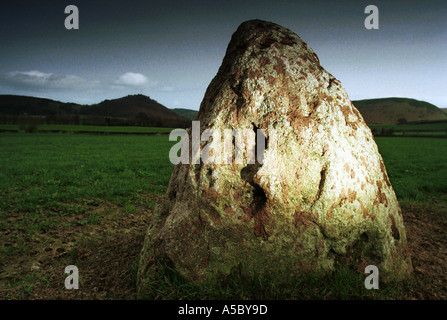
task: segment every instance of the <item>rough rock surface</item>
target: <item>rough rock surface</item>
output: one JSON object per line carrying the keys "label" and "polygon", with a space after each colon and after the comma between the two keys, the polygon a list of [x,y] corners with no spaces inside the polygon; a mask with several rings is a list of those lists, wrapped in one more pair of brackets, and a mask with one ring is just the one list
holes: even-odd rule
{"label": "rough rock surface", "polygon": [[[142,252],[138,275],[140,288],[144,283],[144,277],[157,275],[161,265],[168,264],[189,280],[201,281],[212,275],[229,272],[235,268],[244,274],[271,275],[284,279],[313,270],[328,271],[342,263],[363,272],[367,265],[376,265],[379,269],[381,280],[404,278],[412,269],[407,249],[406,234],[399,205],[371,132],[339,81],[321,67],[317,55],[292,31],[270,22],[251,20],[243,23],[233,35],[220,69],[206,91],[198,117],[202,131],[207,128],[218,129],[262,128],[268,141],[263,164],[212,164],[176,164],[167,191],[158,201]],[[276,145],[268,139],[276,131]]]}

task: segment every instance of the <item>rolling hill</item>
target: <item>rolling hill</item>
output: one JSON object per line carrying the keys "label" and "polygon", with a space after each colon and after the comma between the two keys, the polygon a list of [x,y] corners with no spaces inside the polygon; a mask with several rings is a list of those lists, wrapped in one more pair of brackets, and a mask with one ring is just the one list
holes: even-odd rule
{"label": "rolling hill", "polygon": [[[149,97],[140,94],[109,100],[105,100],[97,104],[87,105],[61,102],[43,98],[11,95],[0,95],[0,116],[4,119],[13,117],[34,116],[46,116],[47,122],[54,123],[109,125],[127,125],[169,127],[189,127],[192,120],[196,119],[198,111],[180,108],[169,109]],[[368,124],[394,124],[398,122],[409,122],[429,120],[442,120],[447,119],[447,113],[430,103],[406,98],[382,98],[380,99],[372,99],[352,101]]]}
{"label": "rolling hill", "polygon": [[48,99],[25,96],[9,95],[0,95],[0,115],[38,115],[59,114],[63,115],[72,114],[78,114],[82,107],[81,105],[73,103],[66,103]]}
{"label": "rolling hill", "polygon": [[[447,119],[447,110],[440,109],[437,107],[429,103],[412,99],[404,98],[383,98],[381,99],[370,99],[353,101],[353,103],[361,113],[368,124],[396,124],[401,119],[405,119],[406,122],[430,120],[440,120]],[[198,111],[187,109],[171,109],[174,111],[192,120],[196,119]]]}
{"label": "rolling hill", "polygon": [[95,122],[98,126],[100,122],[106,125],[135,125],[165,127],[187,127],[191,124],[189,119],[180,115],[157,102],[149,97],[141,95],[131,95],[121,98],[109,100],[105,100],[97,104],[87,105],[81,105],[73,103],[66,103],[48,99],[22,96],[8,95],[0,95],[0,115],[4,117],[42,116],[45,116],[47,120],[54,123],[61,122],[69,122],[74,119],[86,123]]}
{"label": "rolling hill", "polygon": [[427,120],[440,120],[447,119],[447,114],[437,107],[429,103],[413,99],[403,98],[382,98],[380,99],[373,99],[352,101],[354,105],[360,112],[368,124],[395,124],[399,121],[407,122]]}
{"label": "rolling hill", "polygon": [[144,122],[151,122],[151,126],[180,127],[188,126],[190,122],[189,120],[146,96],[140,94],[138,95],[130,95],[122,98],[110,100],[105,100],[98,104],[88,106],[83,108],[82,113],[86,115],[103,116],[135,119]]}

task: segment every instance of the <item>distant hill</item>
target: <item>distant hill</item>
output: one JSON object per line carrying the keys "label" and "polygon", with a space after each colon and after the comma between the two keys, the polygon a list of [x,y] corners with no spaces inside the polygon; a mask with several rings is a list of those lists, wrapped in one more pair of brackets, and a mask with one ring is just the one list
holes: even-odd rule
{"label": "distant hill", "polygon": [[352,101],[354,105],[360,112],[368,124],[394,124],[403,119],[407,122],[427,120],[438,120],[447,119],[447,114],[437,107],[427,102],[405,98],[384,98],[380,99],[373,99]]}
{"label": "distant hill", "polygon": [[190,124],[189,120],[146,96],[139,94],[141,95],[132,95],[117,99],[110,100],[106,100],[98,104],[88,106],[83,109],[83,113],[89,115],[114,117],[123,118],[130,118],[153,123],[152,126],[181,127]]}
{"label": "distant hill", "polygon": [[182,116],[191,120],[196,120],[198,113],[198,111],[193,110],[189,109],[177,108],[173,108],[175,109],[170,109],[172,110],[178,114]]}
{"label": "distant hill", "polygon": [[[403,98],[383,98],[381,99],[372,99],[353,101],[353,103],[361,113],[367,123],[385,124],[396,124],[400,120],[404,119],[408,122],[430,120],[438,120],[447,119],[447,109],[443,110],[429,103],[413,99]],[[185,117],[191,120],[195,120],[198,114],[198,111],[187,109],[172,109],[172,110]]]}
{"label": "distant hill", "polygon": [[[98,104],[84,105],[73,103],[67,103],[48,99],[32,97],[11,95],[0,95],[0,121],[5,122],[17,122],[19,118],[34,116],[44,116],[47,123],[107,125],[125,125],[179,128],[189,127],[192,120],[197,119],[198,111],[180,108],[169,109],[149,97],[139,94],[111,100],[105,100]],[[358,100],[353,102],[368,124],[395,124],[403,119],[407,122],[430,120],[440,120],[447,119],[447,112],[427,102],[404,98],[383,98],[379,99]]]}
{"label": "distant hill", "polygon": [[441,110],[447,114],[447,108],[440,108]]}
{"label": "distant hill", "polygon": [[48,99],[22,96],[6,95],[0,95],[0,114],[4,118],[8,116],[45,116],[49,122],[58,123],[66,123],[75,121],[91,124],[102,125],[134,125],[164,127],[187,127],[191,124],[189,119],[180,115],[157,102],[149,97],[142,95],[130,95],[122,98],[102,101],[101,103],[89,105],[81,105],[73,103],[65,103]]}
{"label": "distant hill", "polygon": [[74,103],[65,103],[53,100],[26,96],[8,95],[0,95],[0,115],[36,115],[59,114],[77,114],[81,110],[82,106]]}

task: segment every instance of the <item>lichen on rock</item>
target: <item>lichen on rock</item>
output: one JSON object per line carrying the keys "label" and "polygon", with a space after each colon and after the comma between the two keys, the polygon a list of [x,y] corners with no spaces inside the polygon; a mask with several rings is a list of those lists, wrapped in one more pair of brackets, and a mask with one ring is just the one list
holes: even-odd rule
{"label": "lichen on rock", "polygon": [[325,272],[332,270],[340,263],[363,271],[368,264],[376,265],[381,273],[381,279],[401,279],[411,272],[411,261],[407,252],[406,233],[398,201],[388,178],[384,164],[370,130],[339,81],[322,67],[317,56],[310,47],[291,31],[274,23],[257,20],[243,22],[233,35],[218,73],[209,85],[199,111],[200,130],[211,129],[215,130],[262,129],[265,135],[266,147],[262,163],[249,164],[246,159],[241,163],[221,164],[217,163],[181,164],[175,165],[167,192],[157,202],[143,248],[138,272],[139,282],[147,275],[158,275],[160,262],[166,262],[190,281],[199,282],[217,274],[227,274],[235,267],[245,274],[295,276],[314,270]]}

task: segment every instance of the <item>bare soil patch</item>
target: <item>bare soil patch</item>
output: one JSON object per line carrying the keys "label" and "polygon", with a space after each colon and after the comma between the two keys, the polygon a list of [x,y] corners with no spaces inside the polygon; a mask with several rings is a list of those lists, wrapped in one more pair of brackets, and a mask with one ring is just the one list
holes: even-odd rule
{"label": "bare soil patch", "polygon": [[[29,237],[23,230],[7,228],[0,231],[0,242],[6,247],[11,247],[11,254],[0,253],[0,299],[91,300],[106,299],[129,300],[136,299],[136,272],[140,253],[151,216],[151,210],[140,208],[129,214],[119,208],[97,207],[93,209],[102,214],[97,223],[86,224],[83,215],[60,218],[58,225]],[[402,206],[408,241],[413,263],[414,271],[410,283],[404,293],[395,299],[442,300],[447,298],[447,216],[445,203],[434,203],[430,208],[411,205]],[[77,265],[80,276],[80,290],[67,290],[64,286],[65,277],[64,270],[67,265]],[[10,221],[17,222],[24,217],[17,213],[9,217]],[[19,250],[21,244],[27,244],[23,250]]]}
{"label": "bare soil patch", "polygon": [[413,276],[413,284],[405,299],[432,300],[447,299],[447,215],[445,203],[433,203],[432,208],[425,208],[418,206],[403,206],[402,208],[407,234],[407,239],[414,269]]}

